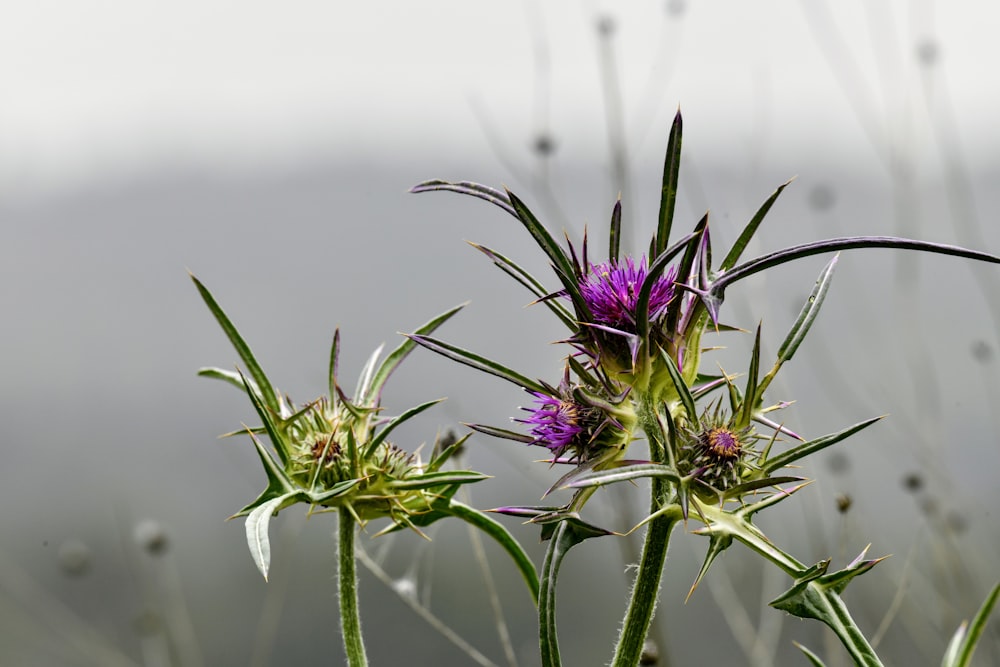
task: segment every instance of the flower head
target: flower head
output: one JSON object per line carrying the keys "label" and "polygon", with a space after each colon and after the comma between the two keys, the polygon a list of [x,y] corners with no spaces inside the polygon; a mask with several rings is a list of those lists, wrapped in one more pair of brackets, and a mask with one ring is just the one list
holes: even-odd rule
{"label": "flower head", "polygon": [[610,403],[606,400],[590,394],[581,385],[570,385],[568,371],[558,389],[552,389],[550,393],[531,391],[535,404],[532,408],[521,408],[530,414],[527,418],[515,420],[531,426],[530,433],[533,439],[529,444],[545,447],[551,451],[556,460],[578,463],[592,459],[598,452],[610,448],[620,449],[628,440],[628,432],[622,422],[634,422],[634,415],[626,402]]}
{"label": "flower head", "polygon": [[759,437],[752,427],[740,427],[734,419],[727,419],[723,417],[720,405],[716,404],[714,411],[707,408],[692,429],[684,429],[678,459],[678,467],[683,475],[694,473],[702,487],[717,492],[726,490],[744,481],[756,466],[759,454],[753,446]]}
{"label": "flower head", "polygon": [[[593,315],[595,323],[631,333],[636,333],[636,311],[640,289],[647,276],[646,259],[642,257],[638,264],[629,256],[622,261],[614,260],[592,266],[589,274],[580,281],[580,290],[583,298]],[[676,271],[671,267],[666,273],[655,281],[650,294],[649,307],[649,319],[654,322],[663,315],[674,294],[673,284]]]}

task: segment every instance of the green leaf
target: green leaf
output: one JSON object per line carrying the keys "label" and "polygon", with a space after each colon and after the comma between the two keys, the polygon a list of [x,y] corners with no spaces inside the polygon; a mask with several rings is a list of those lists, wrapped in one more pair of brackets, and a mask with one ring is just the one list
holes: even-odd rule
{"label": "green leaf", "polygon": [[508,198],[504,193],[484,185],[468,181],[454,182],[448,182],[443,180],[435,179],[418,184],[410,189],[410,193],[419,193],[433,191],[449,191],[472,196],[485,200],[501,208],[513,216],[518,217]]}
{"label": "green leaf", "polygon": [[276,393],[270,382],[255,358],[252,352],[233,324],[221,308],[209,291],[194,275],[190,274],[191,278],[203,299],[245,365],[250,375],[256,383],[264,403],[276,414],[280,414],[280,404]]}
{"label": "green leaf", "polygon": [[245,378],[239,372],[226,370],[215,367],[202,367],[197,372],[197,376],[220,380],[228,383],[245,392],[247,386],[245,382],[250,383],[254,390],[259,392],[259,390],[251,380]]}
{"label": "green leaf", "polygon": [[739,259],[749,242],[757,231],[761,223],[780,194],[791,183],[791,179],[780,186],[762,205],[744,229],[739,237],[732,247],[720,266],[720,271],[726,271],[733,267]]}
{"label": "green leaf", "polygon": [[801,444],[783,453],[762,462],[761,467],[762,471],[767,474],[786,466],[802,458],[810,455],[843,440],[884,418],[880,416],[863,421],[836,433],[830,434]]}
{"label": "green leaf", "polygon": [[816,241],[786,248],[751,260],[719,276],[711,286],[711,294],[720,300],[729,285],[764,270],[798,259],[818,254],[858,248],[887,248],[911,250],[949,255],[992,263],[1000,263],[1000,257],[988,253],[966,249],[962,247],[894,237],[872,236],[846,237]]}
{"label": "green leaf", "polygon": [[[686,236],[677,243],[660,253],[648,267],[645,279],[638,294],[636,302],[636,331],[640,340],[648,340],[649,322],[649,306],[652,290],[656,282],[664,272],[668,263],[682,250],[687,248],[690,253],[690,246],[697,235],[697,231]],[[678,279],[683,278],[678,272]],[[679,302],[682,299],[674,299]]]}
{"label": "green leaf", "polygon": [[832,280],[832,276],[840,255],[836,254],[823,269],[807,301],[803,306],[794,324],[779,349],[778,354],[779,363],[791,360],[803,340],[816,317],[829,289]]}
{"label": "green leaf", "polygon": [[[691,236],[687,237],[688,241],[684,244],[685,252],[678,265],[676,280],[679,285],[687,285],[691,279],[692,271],[702,243],[702,237],[706,233],[708,222],[707,213],[696,225]],[[670,331],[676,331],[681,312],[681,308],[686,300],[681,298],[674,298],[668,308],[666,318],[666,328]]]}
{"label": "green leaf", "polygon": [[697,420],[697,416],[694,397],[692,395],[674,361],[669,357],[665,351],[661,349],[661,355],[672,381],[674,387],[680,399],[683,406],[689,422],[694,424]]}
{"label": "green leaf", "polygon": [[736,422],[736,429],[742,429],[749,426],[762,398],[758,389],[761,334],[761,327],[759,323],[756,332],[754,346],[752,352],[750,366],[748,370],[746,385],[743,396],[743,401],[740,414]]}
{"label": "green leaf", "polygon": [[675,115],[669,134],[661,183],[661,196],[657,231],[655,239],[655,254],[659,254],[668,246],[677,195],[681,153],[683,123],[679,108]]}
{"label": "green leaf", "polygon": [[250,504],[244,507],[230,518],[246,515],[255,508],[274,498],[287,496],[292,493],[300,491],[298,487],[293,483],[254,434],[250,433],[253,444],[264,468],[268,483],[264,491]]}
{"label": "green leaf", "polygon": [[1000,596],[1000,584],[996,584],[990,592],[970,624],[963,622],[954,635],[947,649],[941,667],[967,667],[971,662],[972,656],[985,628],[990,615]]}
{"label": "green leaf", "polygon": [[470,428],[482,433],[495,437],[512,440],[528,444],[534,443],[536,439],[532,436],[501,428],[486,425],[476,424],[465,424]]}
{"label": "green leaf", "polygon": [[335,405],[338,399],[337,392],[338,385],[337,380],[340,343],[340,333],[339,328],[335,329],[331,345],[331,349],[329,357],[328,378],[328,388],[331,404]]}
{"label": "green leaf", "polygon": [[452,499],[449,506],[449,511],[455,516],[467,522],[491,537],[508,553],[527,584],[533,600],[537,606],[539,593],[539,582],[537,572],[530,558],[517,541],[504,526],[483,512]]}
{"label": "green leaf", "polygon": [[829,561],[824,561],[797,578],[791,589],[771,602],[771,606],[796,616],[818,620],[830,627],[841,641],[856,663],[865,667],[880,667],[882,664],[877,655],[857,626],[840,596],[847,584],[856,577],[867,572],[883,559],[865,560],[863,551],[852,563],[842,570],[832,573],[825,573]]}
{"label": "green leaf", "polygon": [[620,195],[613,208],[611,220],[609,228],[609,260],[617,262],[620,253],[621,233],[621,219],[622,211]]}
{"label": "green leaf", "polygon": [[710,535],[710,543],[705,558],[701,567],[685,598],[685,603],[688,601],[707,573],[714,560],[724,551],[732,545],[733,539],[732,535],[723,533]]}
{"label": "green leaf", "polygon": [[282,432],[274,421],[270,410],[263,404],[257,394],[244,377],[244,382],[247,394],[250,399],[252,404],[261,420],[283,467],[287,467],[290,459],[290,449],[288,443],[286,443]]}
{"label": "green leaf", "polygon": [[[362,402],[367,404],[376,403],[387,380],[392,373],[416,346],[415,342],[407,338],[386,357],[376,372],[370,386],[369,391]],[[414,334],[423,335],[430,334],[467,305],[463,303],[448,310],[427,322],[415,330]],[[362,400],[360,396],[357,400]]]}
{"label": "green leaf", "polygon": [[676,483],[680,480],[676,470],[669,466],[653,463],[640,463],[615,468],[593,471],[578,476],[564,488],[582,488],[597,487],[619,482],[648,477],[653,478],[664,478]]}
{"label": "green leaf", "polygon": [[248,516],[245,524],[247,540],[251,555],[256,565],[266,581],[268,577],[271,555],[268,531],[269,522],[272,515],[278,511],[289,499],[298,494],[292,493],[269,500],[255,508]]}
{"label": "green leaf", "polygon": [[362,459],[366,460],[372,457],[378,447],[395,428],[414,416],[443,401],[445,399],[436,399],[419,405],[409,409],[389,421],[370,442],[365,450],[362,454]]}
{"label": "green leaf", "polygon": [[541,659],[543,667],[561,667],[556,624],[556,594],[558,575],[563,559],[571,548],[586,539],[607,533],[597,533],[587,524],[567,518],[553,524],[548,547],[546,551],[540,575],[540,586],[538,603]]}
{"label": "green leaf", "polygon": [[507,194],[517,216],[549,259],[553,266],[568,295],[581,315],[586,315],[585,319],[589,320],[589,309],[580,292],[572,262],[567,255],[545,228],[522,202],[512,193],[508,189]]}
{"label": "green leaf", "polygon": [[482,245],[470,242],[471,246],[475,248],[492,260],[495,265],[519,282],[538,298],[537,303],[542,303],[552,311],[571,331],[576,331],[577,323],[569,311],[550,294],[538,280],[525,270],[508,258],[493,250]]}
{"label": "green leaf", "polygon": [[[467,433],[442,449],[432,459],[426,468],[426,472],[435,472],[457,452],[463,447],[471,435],[471,433]],[[439,447],[445,438],[439,438],[438,442],[435,449]]]}
{"label": "green leaf", "polygon": [[498,363],[463,349],[428,336],[407,333],[407,337],[424,347],[441,355],[463,364],[509,381],[525,389],[544,394],[548,392],[544,386],[538,382],[530,379]]}
{"label": "green leaf", "polygon": [[370,356],[361,371],[354,395],[356,404],[360,407],[370,407],[369,397],[375,394],[371,389],[375,375],[376,365],[384,348],[384,343],[378,346]]}
{"label": "green leaf", "polygon": [[444,485],[472,483],[488,479],[492,476],[477,472],[464,470],[449,470],[421,474],[393,481],[387,484],[390,488],[402,490],[411,490],[426,489]]}
{"label": "green leaf", "polygon": [[804,646],[796,642],[792,642],[806,657],[814,667],[825,667],[825,663],[814,653]]}

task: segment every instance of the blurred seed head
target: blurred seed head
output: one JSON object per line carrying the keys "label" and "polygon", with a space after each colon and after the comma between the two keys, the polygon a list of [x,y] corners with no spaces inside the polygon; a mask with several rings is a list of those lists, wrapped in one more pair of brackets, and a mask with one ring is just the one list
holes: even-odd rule
{"label": "blurred seed head", "polygon": [[820,184],[813,187],[808,194],[808,204],[813,210],[820,211],[826,211],[832,209],[836,202],[836,197],[832,188],[827,185]]}
{"label": "blurred seed head", "polygon": [[169,547],[169,539],[162,525],[157,521],[150,519],[143,519],[136,524],[133,531],[133,539],[138,546],[151,555],[157,556],[161,555],[167,551]]}
{"label": "blurred seed head", "polygon": [[604,15],[599,17],[596,24],[596,28],[599,36],[603,38],[609,38],[613,36],[617,26],[615,19],[609,15]]}
{"label": "blurred seed head", "polygon": [[541,157],[549,157],[555,152],[556,146],[554,139],[552,136],[546,133],[540,133],[535,139],[533,145],[533,150]]}
{"label": "blurred seed head", "polygon": [[916,47],[916,55],[919,64],[925,67],[930,67],[938,63],[940,55],[940,50],[937,41],[929,37],[925,37],[917,42]]}
{"label": "blurred seed head", "polygon": [[992,348],[988,342],[984,340],[975,340],[971,346],[971,354],[974,360],[980,363],[986,363],[992,360],[993,356],[993,352]]}
{"label": "blurred seed head", "polygon": [[666,5],[667,14],[673,17],[680,17],[686,12],[687,6],[686,0],[667,0]]}
{"label": "blurred seed head", "polygon": [[836,504],[838,511],[842,514],[846,514],[853,504],[853,500],[851,496],[847,494],[838,494],[836,497]]}
{"label": "blurred seed head", "polygon": [[59,566],[66,575],[75,577],[84,575],[89,571],[92,565],[92,553],[89,547],[81,541],[77,539],[71,539],[62,543],[59,548],[57,557]]}
{"label": "blurred seed head", "polygon": [[826,459],[826,461],[829,471],[833,474],[841,475],[849,472],[851,467],[850,460],[844,453],[836,451],[830,454]]}
{"label": "blurred seed head", "polygon": [[919,473],[914,472],[906,475],[902,481],[904,489],[911,493],[916,493],[922,490],[924,485],[924,477]]}

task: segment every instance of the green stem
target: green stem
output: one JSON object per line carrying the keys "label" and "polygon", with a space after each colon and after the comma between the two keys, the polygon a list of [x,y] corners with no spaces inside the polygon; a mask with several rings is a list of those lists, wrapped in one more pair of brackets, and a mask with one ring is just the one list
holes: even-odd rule
{"label": "green stem", "polygon": [[339,537],[339,560],[338,575],[340,614],[342,634],[347,662],[350,667],[364,667],[368,664],[361,632],[358,604],[355,550],[355,518],[347,508],[340,508],[339,513],[339,523],[338,527]]}
{"label": "green stem", "polygon": [[539,646],[542,667],[559,667],[561,663],[556,625],[556,594],[557,574],[563,558],[568,550],[563,543],[569,526],[563,521],[556,528],[545,553],[541,572],[538,604],[539,632]]}
{"label": "green stem", "polygon": [[[670,491],[670,484],[665,480],[654,477],[651,481],[650,514],[657,516],[650,521],[644,540],[641,560],[612,664],[616,667],[634,667],[640,660],[658,598],[662,573],[672,530],[682,518],[679,506],[665,508]],[[661,433],[654,406],[646,404],[641,406],[638,417],[649,443],[650,457],[655,463],[665,463],[667,444],[661,441]],[[665,647],[659,647],[665,656]]]}
{"label": "green stem", "polygon": [[875,651],[856,624],[842,599],[834,591],[824,590],[821,595],[827,607],[827,611],[822,621],[831,628],[841,641],[857,665],[865,667],[883,667],[883,663],[879,659]]}
{"label": "green stem", "polygon": [[[639,663],[652,619],[659,593],[660,582],[671,533],[676,524],[681,520],[679,507],[674,511],[669,511],[650,521],[644,540],[642,556],[613,661],[614,667],[633,667]],[[664,481],[653,479],[652,484],[654,501],[651,509],[655,512],[661,509],[656,499],[667,485]],[[659,647],[663,652],[666,647]]]}
{"label": "green stem", "polygon": [[[561,660],[558,641],[556,617],[556,596],[558,573],[563,559],[569,550],[583,539],[579,534],[575,533],[569,521],[560,521],[549,540],[549,544],[545,554],[539,578],[540,586],[538,594],[539,643],[542,667],[561,667]],[[596,492],[597,487],[579,489],[567,509],[571,512],[578,512],[592,495]]]}

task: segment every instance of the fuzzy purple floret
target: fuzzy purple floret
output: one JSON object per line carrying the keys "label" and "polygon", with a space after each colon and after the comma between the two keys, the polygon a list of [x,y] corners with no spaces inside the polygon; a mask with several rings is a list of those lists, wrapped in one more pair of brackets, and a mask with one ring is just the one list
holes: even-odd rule
{"label": "fuzzy purple floret", "polygon": [[576,438],[583,430],[577,423],[577,408],[574,404],[546,394],[535,392],[530,392],[534,397],[537,406],[533,408],[522,408],[531,414],[528,418],[516,420],[522,423],[531,425],[531,435],[536,439],[531,444],[543,446],[558,454],[570,447]]}
{"label": "fuzzy purple floret", "polygon": [[[581,294],[597,323],[615,328],[634,332],[638,295],[647,274],[645,256],[636,264],[631,257],[626,257],[623,262],[610,261],[592,266],[590,275],[580,284]],[[671,266],[654,284],[649,299],[649,320],[653,321],[663,314],[674,293],[673,286],[675,271]]]}

